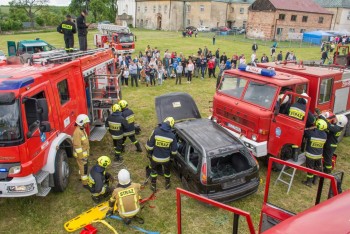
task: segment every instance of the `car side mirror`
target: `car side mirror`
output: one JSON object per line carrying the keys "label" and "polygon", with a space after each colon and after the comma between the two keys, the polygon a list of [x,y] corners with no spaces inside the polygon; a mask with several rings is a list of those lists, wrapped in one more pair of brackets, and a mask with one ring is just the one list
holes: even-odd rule
{"label": "car side mirror", "polygon": [[42,121],[40,124],[39,128],[41,132],[50,132],[51,130],[50,122],[48,121]]}
{"label": "car side mirror", "polygon": [[37,99],[37,108],[40,119],[40,121],[47,121],[49,120],[48,113],[48,107],[47,100],[44,98],[40,98],[42,99]]}

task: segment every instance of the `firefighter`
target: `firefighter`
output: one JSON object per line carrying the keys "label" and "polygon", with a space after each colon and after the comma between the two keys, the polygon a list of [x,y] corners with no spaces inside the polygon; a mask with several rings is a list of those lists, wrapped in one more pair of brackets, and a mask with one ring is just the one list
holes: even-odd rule
{"label": "firefighter", "polygon": [[95,203],[100,203],[102,200],[110,195],[112,190],[109,186],[110,181],[111,183],[113,182],[113,178],[110,173],[106,172],[106,168],[111,164],[111,159],[107,156],[101,156],[97,159],[97,163],[91,168],[88,179],[88,189],[90,190],[92,199]]}
{"label": "firefighter", "polygon": [[78,36],[80,48],[81,51],[86,51],[87,49],[87,36],[88,30],[87,32],[88,26],[86,23],[86,17],[88,14],[88,12],[85,8],[81,13],[81,14],[77,19]]}
{"label": "firefighter", "polygon": [[81,177],[81,180],[83,185],[87,185],[88,181],[87,173],[88,171],[88,167],[89,145],[89,141],[88,136],[85,130],[86,125],[90,122],[89,118],[86,114],[81,114],[77,116],[76,123],[76,127],[73,133],[73,155],[76,159],[79,169],[79,173]]}
{"label": "firefighter", "polygon": [[127,101],[123,100],[120,100],[118,104],[119,104],[122,110],[122,116],[124,117],[128,124],[128,128],[125,130],[123,140],[123,150],[124,152],[126,138],[128,137],[131,141],[136,147],[136,151],[138,152],[142,152],[142,149],[140,144],[137,140],[135,136],[135,118],[134,113],[130,108],[129,110]]}
{"label": "firefighter", "polygon": [[127,122],[122,115],[121,108],[118,104],[114,104],[112,107],[112,112],[113,112],[107,119],[105,125],[106,127],[109,131],[112,137],[115,153],[115,160],[117,161],[121,161],[122,159],[121,154],[123,147],[123,135],[126,129],[128,129],[128,124]]}
{"label": "firefighter", "polygon": [[[308,100],[305,98],[298,98],[297,102],[291,105],[288,112],[290,117],[303,121],[305,117],[306,105]],[[308,111],[306,124],[306,128],[312,127],[316,119],[315,118],[313,114],[309,111]],[[299,148],[298,145],[292,145],[292,151],[293,159],[294,161],[298,161]],[[305,93],[303,93],[300,95],[307,97],[309,96]]]}
{"label": "firefighter", "polygon": [[336,122],[337,123],[333,124],[327,121],[328,116],[329,118],[329,113],[319,115],[321,116],[319,117],[327,122],[327,140],[324,146],[324,155],[323,153],[324,161],[324,172],[329,174],[332,170],[332,158],[335,151],[337,147],[339,137],[344,128],[347,124],[348,120],[346,116],[341,114],[337,115],[336,116]]}
{"label": "firefighter", "polygon": [[151,163],[150,161],[151,174],[150,172],[151,180],[151,190],[156,191],[156,182],[158,174],[159,168],[164,167],[165,186],[166,190],[170,188],[170,164],[171,166],[170,157],[172,155],[176,155],[177,149],[177,143],[175,135],[172,131],[175,122],[173,117],[167,117],[160,126],[155,129],[152,133],[148,141],[147,142],[146,147]]}
{"label": "firefighter", "polygon": [[130,224],[131,220],[134,219],[140,223],[143,223],[143,219],[137,216],[141,209],[140,206],[140,201],[141,197],[140,194],[141,184],[137,183],[132,183],[130,178],[130,174],[128,170],[123,169],[118,172],[118,183],[117,187],[113,192],[111,197],[109,201],[109,210],[107,216],[117,212],[126,224]]}
{"label": "firefighter", "polygon": [[[319,171],[322,171],[321,161],[323,152],[323,148],[325,143],[327,139],[327,133],[325,132],[327,128],[327,124],[325,120],[321,119],[318,119],[315,124],[316,128],[305,131],[305,136],[307,140],[305,153],[306,159],[306,167]],[[310,173],[307,173],[307,179],[302,183],[304,184],[310,187],[311,187],[312,183],[316,185],[318,177]]]}
{"label": "firefighter", "polygon": [[76,32],[76,28],[75,24],[71,21],[71,17],[69,14],[66,16],[66,20],[61,23],[57,28],[57,31],[60,33],[64,34],[65,48],[66,52],[72,52],[74,48],[74,35]]}

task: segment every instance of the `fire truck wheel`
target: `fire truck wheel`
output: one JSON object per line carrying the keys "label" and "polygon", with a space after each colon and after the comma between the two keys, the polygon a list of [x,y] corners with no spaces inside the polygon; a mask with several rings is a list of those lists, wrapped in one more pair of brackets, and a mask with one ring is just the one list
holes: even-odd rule
{"label": "fire truck wheel", "polygon": [[63,149],[59,149],[57,152],[55,162],[54,184],[55,185],[53,189],[57,192],[63,192],[66,188],[68,184],[69,173],[70,175],[68,160],[66,151]]}

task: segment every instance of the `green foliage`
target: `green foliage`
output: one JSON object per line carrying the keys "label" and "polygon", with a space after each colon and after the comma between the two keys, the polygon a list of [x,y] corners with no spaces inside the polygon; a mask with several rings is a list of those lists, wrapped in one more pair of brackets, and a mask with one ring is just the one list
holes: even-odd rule
{"label": "green foliage", "polygon": [[39,16],[37,17],[36,18],[36,23],[40,26],[44,26],[44,22],[45,23],[43,19]]}
{"label": "green foliage", "polygon": [[72,0],[69,6],[69,12],[74,15],[79,16],[82,10],[87,8],[87,4],[88,0]]}
{"label": "green foliage", "polygon": [[0,21],[0,26],[2,31],[17,30],[23,29],[22,28],[22,22],[19,20],[14,20],[10,18],[3,20]]}

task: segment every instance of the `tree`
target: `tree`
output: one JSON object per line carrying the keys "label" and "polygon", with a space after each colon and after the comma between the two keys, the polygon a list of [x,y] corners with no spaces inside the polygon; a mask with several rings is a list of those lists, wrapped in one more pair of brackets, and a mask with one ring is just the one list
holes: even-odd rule
{"label": "tree", "polygon": [[72,15],[73,14],[77,16],[80,15],[80,14],[83,9],[87,9],[88,7],[87,8],[89,1],[90,0],[72,0],[69,6],[69,11]]}
{"label": "tree", "polygon": [[12,6],[18,9],[24,9],[26,13],[29,18],[31,23],[31,27],[34,28],[35,17],[35,13],[39,11],[43,8],[46,7],[49,1],[50,0],[12,0],[14,1],[10,2],[10,6]]}
{"label": "tree", "polygon": [[100,21],[104,19],[102,18],[105,17],[106,13],[108,10],[108,0],[91,0],[89,4],[90,13],[92,13],[93,18],[94,22]]}

